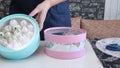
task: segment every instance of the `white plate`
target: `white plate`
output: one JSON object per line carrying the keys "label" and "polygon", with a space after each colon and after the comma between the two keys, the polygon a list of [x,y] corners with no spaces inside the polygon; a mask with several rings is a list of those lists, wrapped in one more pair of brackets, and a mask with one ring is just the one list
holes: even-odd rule
{"label": "white plate", "polygon": [[106,45],[113,44],[119,44],[120,46],[120,38],[104,38],[106,39],[102,39],[96,42],[96,47],[101,51],[109,55],[113,55],[112,56],[120,58],[120,51],[111,51],[106,49]]}

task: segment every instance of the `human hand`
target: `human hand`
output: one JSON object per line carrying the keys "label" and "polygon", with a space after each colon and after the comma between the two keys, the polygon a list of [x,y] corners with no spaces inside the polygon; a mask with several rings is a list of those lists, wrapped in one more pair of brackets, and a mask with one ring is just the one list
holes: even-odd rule
{"label": "human hand", "polygon": [[65,0],[45,0],[37,6],[37,7],[28,15],[33,16],[37,14],[36,19],[39,23],[39,26],[41,30],[43,27],[44,22],[48,11],[51,7],[55,5],[64,1]]}
{"label": "human hand", "polygon": [[51,6],[49,2],[50,1],[44,1],[38,5],[38,6],[28,15],[33,16],[37,14],[36,19],[37,20],[39,24],[39,28],[42,29],[43,27],[44,22],[46,17],[46,15],[48,11]]}

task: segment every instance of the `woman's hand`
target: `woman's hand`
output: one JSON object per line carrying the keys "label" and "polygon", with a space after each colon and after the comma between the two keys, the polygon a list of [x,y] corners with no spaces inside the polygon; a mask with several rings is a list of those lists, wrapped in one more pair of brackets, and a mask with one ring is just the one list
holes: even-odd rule
{"label": "woman's hand", "polygon": [[55,5],[64,1],[65,0],[46,0],[44,1],[37,6],[37,7],[28,15],[33,16],[37,14],[36,19],[39,23],[39,26],[41,30],[43,27],[44,22],[48,11],[51,7]]}
{"label": "woman's hand", "polygon": [[49,2],[47,1],[45,1],[43,2],[36,7],[36,8],[28,15],[33,16],[37,14],[36,19],[39,23],[39,26],[41,30],[43,27],[44,22],[43,24],[44,20],[45,22],[46,15],[50,7],[51,7]]}

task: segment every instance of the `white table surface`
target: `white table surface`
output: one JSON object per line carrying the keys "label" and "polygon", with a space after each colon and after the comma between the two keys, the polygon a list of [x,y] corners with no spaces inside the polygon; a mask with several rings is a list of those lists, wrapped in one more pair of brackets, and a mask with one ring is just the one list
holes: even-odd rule
{"label": "white table surface", "polygon": [[89,42],[87,40],[86,42],[86,46],[85,44],[86,51],[87,51],[85,55],[79,58],[70,60],[65,60],[57,59],[47,56],[43,51],[45,43],[43,42],[42,41],[40,45],[42,46],[33,54],[33,55],[26,59],[22,60],[7,60],[1,57],[0,58],[0,68],[103,68],[102,64],[100,62],[95,54],[95,53],[92,48]]}

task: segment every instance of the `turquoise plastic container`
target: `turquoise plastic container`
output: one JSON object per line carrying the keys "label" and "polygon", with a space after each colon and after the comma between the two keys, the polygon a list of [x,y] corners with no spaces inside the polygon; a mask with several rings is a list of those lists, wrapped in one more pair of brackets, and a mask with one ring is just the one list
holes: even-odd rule
{"label": "turquoise plastic container", "polygon": [[14,50],[9,48],[3,47],[4,46],[0,45],[0,55],[4,57],[4,58],[17,60],[20,59],[26,58],[32,55],[38,48],[40,44],[40,32],[39,27],[37,21],[33,18],[27,15],[23,14],[12,14],[14,15],[10,15],[5,17],[0,20],[0,25],[2,25],[7,21],[14,18],[22,18],[27,20],[31,22],[34,28],[34,34],[30,41],[25,45],[28,46],[24,48],[19,50]]}

